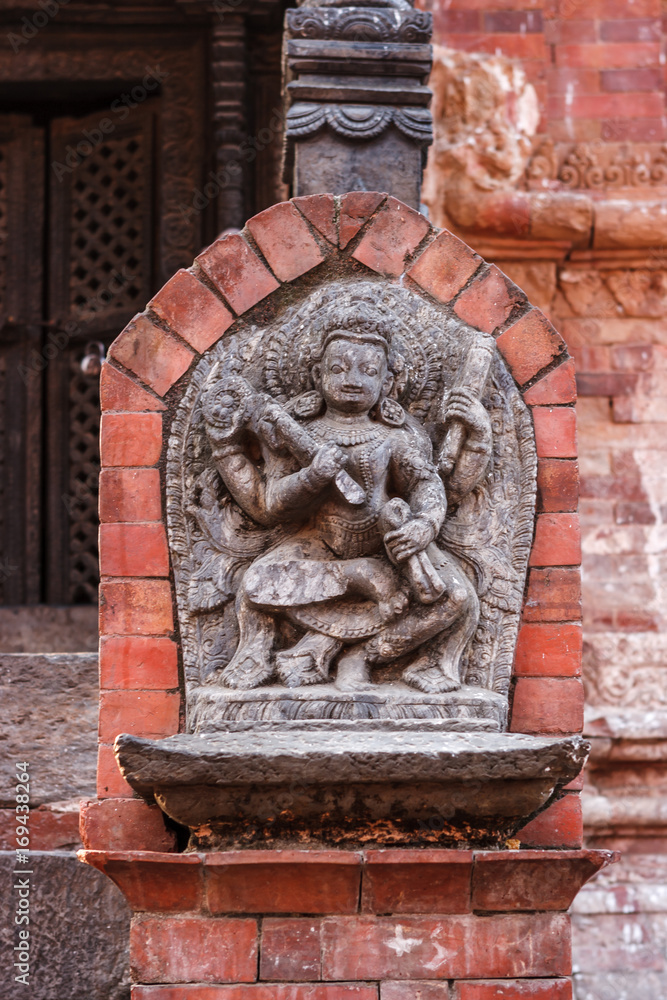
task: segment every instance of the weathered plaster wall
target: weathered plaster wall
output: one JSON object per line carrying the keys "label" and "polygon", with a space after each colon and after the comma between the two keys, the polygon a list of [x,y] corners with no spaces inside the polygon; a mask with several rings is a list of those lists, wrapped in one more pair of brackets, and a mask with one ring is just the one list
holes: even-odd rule
{"label": "weathered plaster wall", "polygon": [[579,1000],[667,997],[665,945],[667,816],[664,800],[667,781],[667,603],[666,598],[667,448],[667,265],[665,111],[665,5],[656,0],[436,0],[431,5],[439,51],[433,76],[436,135],[424,191],[433,219],[456,230],[485,257],[496,261],[548,315],[563,335],[577,367],[583,578],[584,661],[587,731],[595,744],[582,800],[587,844],[623,849],[625,860],[583,891],[575,905],[575,965]]}

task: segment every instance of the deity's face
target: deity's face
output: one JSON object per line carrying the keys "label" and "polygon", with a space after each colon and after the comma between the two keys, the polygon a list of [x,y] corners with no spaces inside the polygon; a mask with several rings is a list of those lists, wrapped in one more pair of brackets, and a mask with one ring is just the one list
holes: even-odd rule
{"label": "deity's face", "polygon": [[348,414],[366,414],[378,401],[383,390],[387,392],[391,384],[391,376],[388,371],[386,354],[381,346],[370,343],[356,342],[342,338],[329,342],[317,373],[319,378],[321,391],[328,409]]}

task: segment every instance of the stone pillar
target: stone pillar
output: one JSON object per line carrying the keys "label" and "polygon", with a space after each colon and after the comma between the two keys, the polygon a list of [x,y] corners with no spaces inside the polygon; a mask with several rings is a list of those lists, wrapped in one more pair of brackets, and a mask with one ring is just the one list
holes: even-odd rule
{"label": "stone pillar", "polygon": [[414,10],[403,0],[390,6],[305,6],[285,12],[285,87],[288,106],[284,179],[296,196],[327,192],[338,194],[351,190],[385,190],[415,209],[419,207],[422,170],[427,147],[432,142],[432,124],[428,105],[432,94],[426,85],[431,63],[432,14]]}

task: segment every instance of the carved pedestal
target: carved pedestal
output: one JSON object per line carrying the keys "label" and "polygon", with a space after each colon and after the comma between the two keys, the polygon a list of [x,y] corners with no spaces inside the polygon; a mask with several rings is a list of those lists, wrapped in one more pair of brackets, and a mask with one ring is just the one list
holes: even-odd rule
{"label": "carved pedestal", "polygon": [[153,796],[166,815],[192,831],[188,849],[236,846],[288,845],[295,840],[316,843],[362,844],[372,829],[377,839],[387,844],[460,843],[463,829],[469,845],[501,846],[576,777],[585,761],[587,746],[578,736],[560,740],[511,734],[453,733],[439,723],[327,723],[235,724],[219,735],[170,737],[158,742],[120,735],[115,750],[125,778],[141,794]]}
{"label": "carved pedestal", "polygon": [[84,858],[121,883],[134,908],[134,1000],[208,1000],[257,993],[257,1000],[339,1000],[350,998],[485,1000],[510,980],[513,995],[567,1000],[570,968],[567,906],[579,887],[611,855],[581,853],[580,772],[588,747],[581,739],[579,534],[569,486],[576,456],[573,368],[557,332],[500,271],[395,198],[368,192],[295,198],[250,219],[244,232],[219,240],[170,281],[114,343],[102,375],[102,508],[113,515],[102,529],[100,798],[83,809]]}

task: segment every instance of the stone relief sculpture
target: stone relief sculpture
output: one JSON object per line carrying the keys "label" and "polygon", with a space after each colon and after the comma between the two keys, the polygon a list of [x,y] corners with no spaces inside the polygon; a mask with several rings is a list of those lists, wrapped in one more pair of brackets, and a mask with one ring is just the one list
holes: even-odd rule
{"label": "stone relief sculpture", "polygon": [[342,280],[326,284],[274,315],[263,328],[249,326],[222,342],[199,364],[173,423],[168,462],[168,511],[186,678],[189,731],[208,732],[237,719],[433,718],[450,720],[452,729],[503,729],[506,717],[506,699],[533,523],[535,458],[531,421],[492,340],[411,291],[379,281]]}

